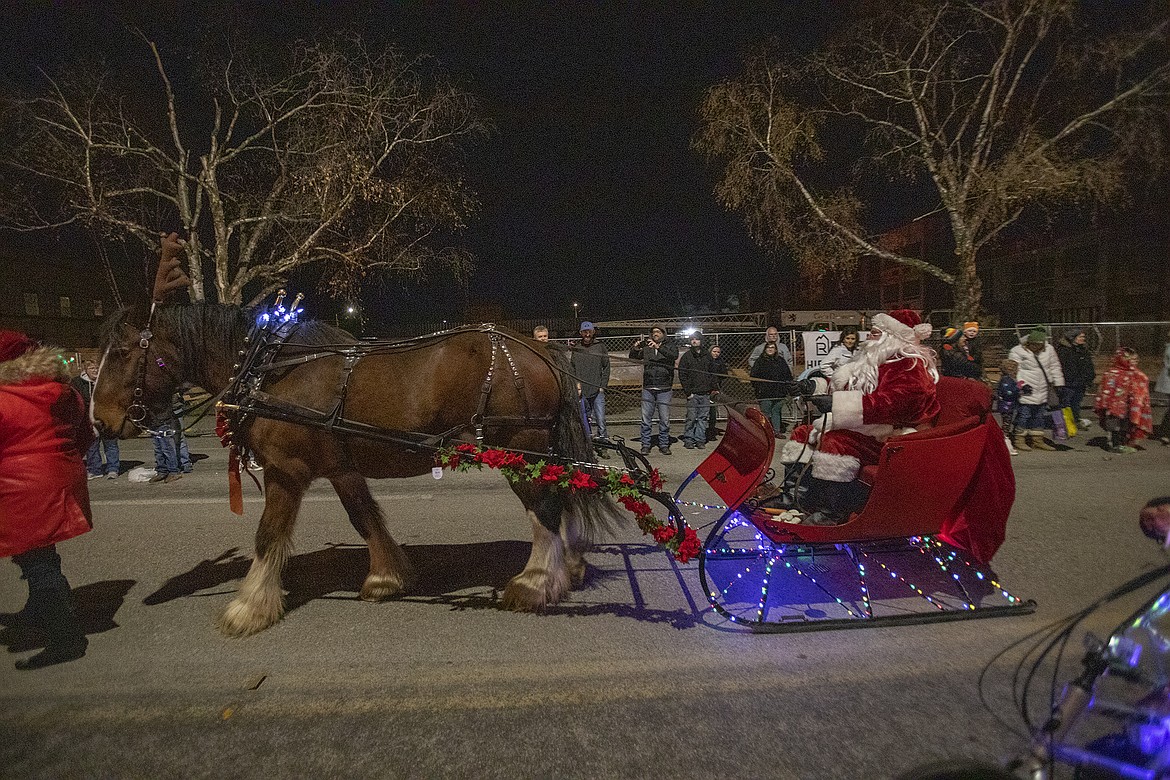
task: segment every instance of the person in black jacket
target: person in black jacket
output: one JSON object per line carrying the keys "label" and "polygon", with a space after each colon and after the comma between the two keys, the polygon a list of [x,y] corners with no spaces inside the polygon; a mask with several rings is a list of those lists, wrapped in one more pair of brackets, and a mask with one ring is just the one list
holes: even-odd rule
{"label": "person in black jacket", "polygon": [[760,357],[751,368],[752,385],[756,396],[760,403],[761,410],[771,423],[775,436],[779,438],[785,433],[786,427],[782,417],[782,399],[786,394],[784,390],[793,378],[787,362],[780,356],[775,343],[768,343]]}
{"label": "person in black jacket", "polygon": [[649,337],[641,336],[629,353],[630,359],[643,361],[643,379],[641,421],[641,454],[646,455],[650,453],[653,441],[651,425],[654,414],[657,409],[659,427],[658,444],[661,454],[670,456],[670,407],[678,349],[677,345],[667,342],[665,330],[657,325],[651,328]]}
{"label": "person in black jacket", "polygon": [[710,393],[716,387],[711,366],[711,359],[703,347],[702,333],[697,331],[690,336],[690,347],[681,357],[678,367],[679,380],[687,400],[686,420],[682,439],[686,449],[705,449],[707,421],[710,408]]}
{"label": "person in black jacket", "polygon": [[706,434],[706,440],[713,443],[717,438],[717,427],[718,407],[729,370],[728,362],[723,358],[721,345],[715,344],[710,350],[712,376],[714,387],[711,392],[711,403]]}
{"label": "person in black jacket", "polygon": [[1082,427],[1088,427],[1090,421],[1081,417],[1081,407],[1085,395],[1095,378],[1095,368],[1091,354],[1087,348],[1085,331],[1080,328],[1072,328],[1065,331],[1062,338],[1056,347],[1065,381],[1063,392],[1062,405],[1071,408],[1074,416]]}

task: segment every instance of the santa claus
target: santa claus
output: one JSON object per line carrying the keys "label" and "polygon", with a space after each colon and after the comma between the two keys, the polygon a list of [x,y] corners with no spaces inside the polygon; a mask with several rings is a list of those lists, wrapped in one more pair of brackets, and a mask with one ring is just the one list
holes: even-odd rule
{"label": "santa claus", "polygon": [[874,316],[869,340],[862,344],[853,360],[835,369],[831,382],[831,411],[810,425],[799,426],[783,448],[781,458],[786,463],[811,460],[811,478],[802,506],[819,510],[812,518],[813,522],[841,522],[864,502],[865,487],[855,482],[863,465],[877,465],[883,441],[892,436],[927,428],[940,410],[935,388],[939,375],[934,351],[921,342],[931,334],[931,325],[922,323],[917,313],[907,309]]}

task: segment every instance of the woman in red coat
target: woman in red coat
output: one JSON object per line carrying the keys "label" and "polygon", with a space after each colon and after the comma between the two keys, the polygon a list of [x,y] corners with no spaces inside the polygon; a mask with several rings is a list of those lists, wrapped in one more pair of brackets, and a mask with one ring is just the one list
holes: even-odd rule
{"label": "woman in red coat", "polygon": [[28,604],[8,621],[40,625],[47,640],[44,651],[15,665],[20,669],[33,669],[82,657],[88,644],[73,608],[70,586],[63,575],[55,544],[91,530],[87,479],[82,456],[94,436],[88,414],[78,393],[69,384],[69,373],[57,349],[40,348],[24,334],[0,330],[0,557],[12,557],[30,586]]}

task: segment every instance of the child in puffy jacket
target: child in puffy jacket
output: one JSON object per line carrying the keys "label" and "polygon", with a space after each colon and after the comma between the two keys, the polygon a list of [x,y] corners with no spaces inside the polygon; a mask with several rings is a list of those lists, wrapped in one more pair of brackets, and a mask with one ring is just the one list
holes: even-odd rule
{"label": "child in puffy jacket", "polygon": [[1009,452],[1013,455],[1017,455],[1018,451],[1013,445],[1012,438],[1015,434],[1015,419],[1021,391],[1021,383],[1016,379],[1019,366],[1017,361],[1010,359],[1003,359],[1000,364],[1001,378],[996,387],[994,395],[994,410],[1000,414],[1001,425]]}

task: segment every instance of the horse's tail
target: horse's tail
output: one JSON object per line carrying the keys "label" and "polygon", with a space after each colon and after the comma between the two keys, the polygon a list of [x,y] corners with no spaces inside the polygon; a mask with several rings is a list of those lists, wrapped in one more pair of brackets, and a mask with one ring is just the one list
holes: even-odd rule
{"label": "horse's tail", "polygon": [[[553,433],[553,452],[579,462],[596,463],[595,453],[583,420],[582,409],[574,381],[567,350],[551,350],[558,375],[561,396],[558,414]],[[577,531],[584,543],[591,544],[603,535],[611,533],[623,518],[623,514],[612,499],[606,495],[581,491],[567,493],[565,500],[567,514],[573,515],[573,519],[566,517],[565,522],[576,522]]]}

